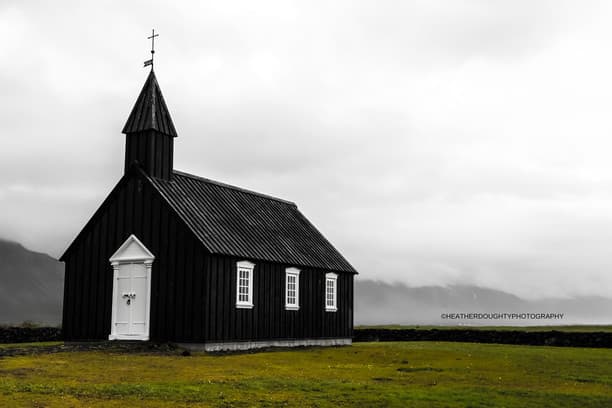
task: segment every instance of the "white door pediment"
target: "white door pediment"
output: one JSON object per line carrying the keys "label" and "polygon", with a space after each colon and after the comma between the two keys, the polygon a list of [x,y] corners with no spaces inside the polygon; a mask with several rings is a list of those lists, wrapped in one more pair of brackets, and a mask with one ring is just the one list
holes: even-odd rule
{"label": "white door pediment", "polygon": [[131,261],[151,261],[155,259],[154,255],[148,250],[136,236],[132,234],[128,238],[111,257],[109,260],[112,263],[117,263]]}

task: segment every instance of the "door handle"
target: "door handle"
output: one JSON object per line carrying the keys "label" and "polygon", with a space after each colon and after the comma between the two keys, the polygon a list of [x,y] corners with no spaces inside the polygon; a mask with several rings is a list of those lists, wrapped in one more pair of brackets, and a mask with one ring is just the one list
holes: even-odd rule
{"label": "door handle", "polygon": [[122,295],[122,297],[126,299],[126,304],[129,305],[130,305],[132,300],[135,299],[136,295],[136,293],[134,292],[123,292]]}

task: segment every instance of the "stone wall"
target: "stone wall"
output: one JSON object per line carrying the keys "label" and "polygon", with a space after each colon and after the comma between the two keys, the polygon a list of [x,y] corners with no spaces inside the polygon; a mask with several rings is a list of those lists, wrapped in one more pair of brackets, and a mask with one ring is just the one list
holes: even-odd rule
{"label": "stone wall", "polygon": [[61,341],[61,328],[45,327],[0,327],[0,343],[15,343],[32,342],[55,341]]}
{"label": "stone wall", "polygon": [[454,328],[441,330],[435,329],[426,330],[418,329],[355,329],[353,341],[357,342],[378,341],[441,341],[464,342],[489,343],[524,345],[535,345],[581,347],[612,348],[612,332],[578,332],[544,331],[498,330],[483,330]]}

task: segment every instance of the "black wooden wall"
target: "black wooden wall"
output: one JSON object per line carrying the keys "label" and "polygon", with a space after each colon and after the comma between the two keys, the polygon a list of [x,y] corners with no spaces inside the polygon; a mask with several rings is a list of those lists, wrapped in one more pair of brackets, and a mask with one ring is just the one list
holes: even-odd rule
{"label": "black wooden wall", "polygon": [[[337,312],[325,312],[324,294],[325,276],[328,271],[317,269],[252,260],[255,264],[253,275],[253,299],[254,307],[250,309],[236,309],[236,262],[244,259],[240,258],[211,255],[206,257],[206,274],[204,278],[204,308],[209,310],[205,323],[206,340],[212,342],[242,340],[251,340],[352,337],[353,323],[353,273],[338,273],[337,288]],[[301,270],[300,277],[299,294],[300,310],[285,310],[285,268],[294,266]]]}
{"label": "black wooden wall", "polygon": [[[209,254],[202,246],[145,177],[132,168],[112,192],[65,254],[65,281],[63,323],[63,333],[66,340],[106,340],[110,332],[113,271],[108,259],[131,234],[135,234],[156,257],[152,269],[150,334],[151,340],[189,342],[351,337],[353,326],[353,274],[338,273],[338,312],[325,312],[324,300],[325,270],[252,260],[255,264],[253,275],[253,309],[236,309],[236,262],[246,259]],[[292,266],[300,268],[300,309],[296,311],[285,311],[285,268]]]}
{"label": "black wooden wall", "polygon": [[192,289],[190,278],[202,272],[205,254],[201,246],[144,177],[132,170],[116,187],[65,254],[65,277],[63,323],[63,333],[66,340],[84,340],[107,339],[110,332],[113,271],[108,259],[131,234],[135,234],[156,257],[153,266],[151,293],[150,336],[155,339],[186,339],[186,327],[202,326],[192,308],[186,307],[187,292]]}
{"label": "black wooden wall", "polygon": [[149,130],[140,132],[126,134],[125,165],[125,174],[134,161],[138,161],[147,174],[156,177],[169,180],[171,176],[173,168],[173,137],[156,131]]}

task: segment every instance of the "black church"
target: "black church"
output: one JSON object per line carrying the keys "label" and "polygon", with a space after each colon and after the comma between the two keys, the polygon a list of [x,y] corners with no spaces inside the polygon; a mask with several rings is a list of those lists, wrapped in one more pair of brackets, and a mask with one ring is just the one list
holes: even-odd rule
{"label": "black church", "polygon": [[177,133],[152,68],[123,130],[126,142],[124,175],[59,259],[65,263],[65,282],[63,320],[63,334],[66,341],[112,340],[169,341],[209,351],[244,349],[269,346],[342,345],[350,344],[353,331],[353,278],[357,272],[305,217],[292,202],[178,171],[173,169],[173,146]]}

